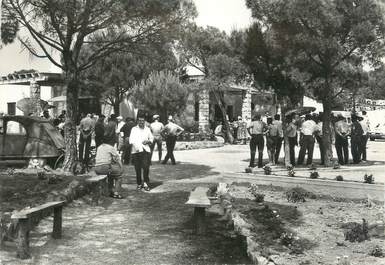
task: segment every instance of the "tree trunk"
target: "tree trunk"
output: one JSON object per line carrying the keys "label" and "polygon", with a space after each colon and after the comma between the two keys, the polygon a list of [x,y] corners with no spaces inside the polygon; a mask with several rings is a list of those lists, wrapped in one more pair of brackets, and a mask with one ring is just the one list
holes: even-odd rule
{"label": "tree trunk", "polygon": [[224,101],[223,94],[219,94],[224,92],[215,91],[217,90],[212,89],[212,91],[214,95],[222,113],[223,119],[223,124],[225,128],[226,134],[226,138],[225,140],[231,144],[234,142],[234,138],[231,132],[230,127],[229,120],[228,122],[226,110],[226,105]]}
{"label": "tree trunk", "polygon": [[76,141],[77,137],[76,122],[78,114],[78,75],[76,69],[70,69],[65,72],[64,80],[67,87],[66,93],[67,99],[66,97],[67,113],[65,124],[65,157],[63,166],[63,170],[68,172],[71,171],[72,167],[74,163],[77,159],[77,148]]}
{"label": "tree trunk", "polygon": [[328,167],[332,166],[333,157],[332,146],[332,140],[331,121],[332,101],[333,100],[327,99],[323,101],[323,111],[324,109],[323,116],[322,135],[323,135],[322,139],[322,143],[324,147],[325,155],[325,166]]}
{"label": "tree trunk", "polygon": [[114,113],[116,116],[120,116],[120,102],[117,100],[115,100],[113,105]]}

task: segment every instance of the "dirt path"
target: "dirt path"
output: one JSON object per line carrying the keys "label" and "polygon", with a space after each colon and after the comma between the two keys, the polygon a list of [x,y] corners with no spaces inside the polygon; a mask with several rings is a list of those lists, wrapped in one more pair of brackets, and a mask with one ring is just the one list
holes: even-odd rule
{"label": "dirt path", "polygon": [[[92,207],[82,200],[76,201],[63,211],[63,239],[57,240],[48,239],[52,224],[51,220],[43,220],[32,234],[31,242],[33,259],[25,261],[15,259],[15,254],[10,246],[7,251],[0,251],[2,264],[135,264],[249,264],[241,238],[225,228],[225,224],[218,220],[220,216],[213,212],[208,213],[208,235],[198,237],[192,233],[192,208],[187,207],[183,204],[187,200],[188,192],[180,191],[153,194],[135,191],[135,185],[125,185],[124,200],[113,200],[107,199],[102,206]],[[184,187],[188,190],[193,187]]]}

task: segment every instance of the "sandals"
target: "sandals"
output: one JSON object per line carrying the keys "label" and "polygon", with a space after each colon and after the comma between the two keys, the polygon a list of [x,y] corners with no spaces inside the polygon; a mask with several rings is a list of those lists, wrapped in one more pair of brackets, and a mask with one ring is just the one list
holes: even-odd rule
{"label": "sandals", "polygon": [[116,199],[123,199],[123,198],[120,194],[116,193],[113,193],[109,196]]}

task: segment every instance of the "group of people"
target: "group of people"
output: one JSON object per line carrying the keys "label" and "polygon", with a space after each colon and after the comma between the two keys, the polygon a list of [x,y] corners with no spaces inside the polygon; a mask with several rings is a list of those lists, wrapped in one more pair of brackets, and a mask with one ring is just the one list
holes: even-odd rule
{"label": "group of people", "polygon": [[[285,131],[279,113],[273,117],[267,117],[266,122],[262,121],[260,114],[256,114],[247,126],[248,132],[251,137],[250,142],[250,160],[249,167],[255,167],[255,159],[257,149],[258,151],[258,158],[257,167],[263,167],[263,152],[265,144],[265,138],[269,159],[269,165],[275,165],[278,161],[285,133],[287,137],[289,149],[290,163],[292,166],[304,164],[305,156],[307,155],[306,165],[311,165],[313,162],[313,157],[315,142],[319,143],[321,165],[325,164],[326,155],[323,142],[322,113],[318,114],[306,114],[303,120],[296,112],[286,116],[285,123]],[[354,112],[351,116],[351,124],[348,124],[347,119],[340,114],[335,117],[331,117],[330,129],[332,138],[329,140],[334,143],[339,165],[344,165],[349,163],[349,146],[348,137],[350,136],[351,153],[353,158],[353,163],[356,164],[366,160],[366,147],[369,136],[369,128],[370,124],[365,111],[363,111],[361,116]],[[295,153],[295,147],[299,145],[299,154],[296,162]]]}
{"label": "group of people", "polygon": [[[94,169],[97,174],[106,174],[110,176],[114,179],[114,184],[110,184],[111,196],[115,198],[122,198],[119,192],[121,188],[121,178],[123,171],[123,164],[133,164],[136,172],[137,189],[142,190],[149,191],[149,171],[153,152],[156,145],[158,150],[158,159],[162,164],[166,164],[171,158],[171,164],[175,165],[176,163],[173,151],[174,151],[177,136],[185,130],[175,123],[172,116],[168,116],[168,122],[165,126],[160,121],[160,115],[154,115],[152,123],[147,122],[144,115],[138,114],[136,121],[132,118],[128,117],[124,122],[123,117],[112,114],[105,124],[105,115],[100,115],[96,123],[89,113],[80,121],[79,128],[79,162],[88,163],[92,135],[94,134],[96,149],[95,165]],[[162,143],[165,138],[167,153],[162,162]]]}

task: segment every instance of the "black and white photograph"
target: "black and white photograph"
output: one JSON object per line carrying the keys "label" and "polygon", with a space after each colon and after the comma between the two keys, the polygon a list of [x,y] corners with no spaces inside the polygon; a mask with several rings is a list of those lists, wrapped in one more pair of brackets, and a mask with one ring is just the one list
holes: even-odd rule
{"label": "black and white photograph", "polygon": [[162,265],[220,265],[224,264],[287,265],[385,265],[385,0],[0,0],[0,265]]}

